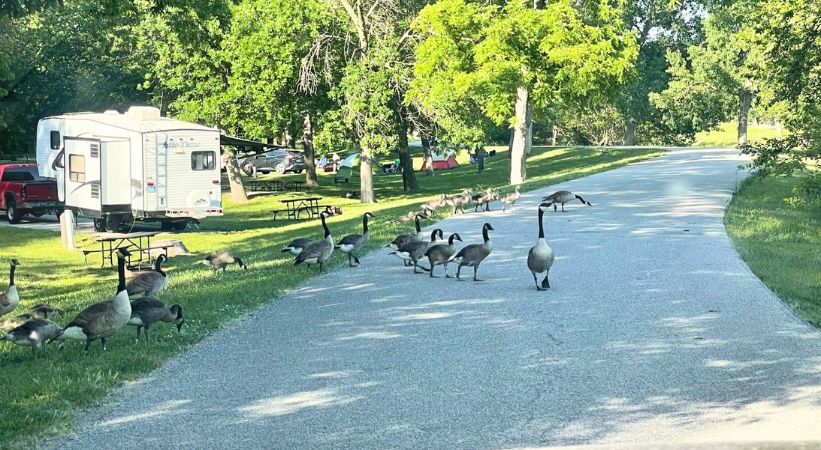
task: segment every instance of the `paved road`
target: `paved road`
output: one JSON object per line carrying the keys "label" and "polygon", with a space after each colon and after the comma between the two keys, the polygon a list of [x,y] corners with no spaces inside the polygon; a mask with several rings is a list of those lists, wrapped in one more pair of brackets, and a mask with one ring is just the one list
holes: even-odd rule
{"label": "paved road", "polygon": [[[14,227],[39,230],[44,230],[60,232],[60,223],[58,218],[53,215],[44,215],[40,217],[25,216],[21,222],[17,224],[10,224],[4,211],[0,215],[0,227]],[[77,226],[77,230],[83,232],[93,232],[93,222],[89,219],[81,218]]]}
{"label": "paved road", "polygon": [[[466,241],[478,241],[483,221],[494,224],[494,251],[479,273],[489,280],[478,284],[414,275],[383,251],[363,259],[363,268],[337,270],[278,300],[241,323],[206,340],[193,351],[111,397],[110,405],[91,411],[79,421],[79,433],[58,445],[67,448],[422,448],[504,448],[590,444],[667,442],[821,440],[821,334],[792,315],[749,271],[735,253],[723,229],[722,212],[734,188],[738,156],[727,150],[680,150],[665,157],[527,194],[513,213],[460,214],[441,223],[446,232],[459,231]],[[537,292],[525,267],[526,252],[536,238],[535,208],[537,197],[565,187],[585,195],[595,206],[571,205],[568,212],[546,214],[547,237],[558,254],[549,292]]]}

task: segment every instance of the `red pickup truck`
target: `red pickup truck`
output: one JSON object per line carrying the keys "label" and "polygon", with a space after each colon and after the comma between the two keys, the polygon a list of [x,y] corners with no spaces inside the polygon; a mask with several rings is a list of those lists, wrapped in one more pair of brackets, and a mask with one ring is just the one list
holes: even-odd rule
{"label": "red pickup truck", "polygon": [[19,223],[24,215],[31,214],[37,217],[47,213],[52,213],[58,215],[63,212],[64,204],[59,201],[56,181],[45,179],[39,176],[36,164],[5,164],[0,166],[0,210],[5,210],[9,223]]}

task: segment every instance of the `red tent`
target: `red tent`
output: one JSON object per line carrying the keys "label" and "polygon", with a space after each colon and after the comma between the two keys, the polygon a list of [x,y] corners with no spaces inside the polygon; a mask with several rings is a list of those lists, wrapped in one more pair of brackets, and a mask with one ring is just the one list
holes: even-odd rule
{"label": "red tent", "polygon": [[[453,154],[450,155],[446,158],[442,156],[434,154],[432,158],[433,160],[432,162],[433,170],[442,170],[451,169],[459,166]],[[421,168],[419,172],[427,170],[427,162],[425,159]]]}

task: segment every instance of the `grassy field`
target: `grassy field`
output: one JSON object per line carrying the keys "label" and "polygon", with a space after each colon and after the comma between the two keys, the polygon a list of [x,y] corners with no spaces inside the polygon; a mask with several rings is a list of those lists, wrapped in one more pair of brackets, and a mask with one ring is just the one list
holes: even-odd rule
{"label": "grassy field", "polygon": [[774,292],[800,316],[815,326],[821,328],[821,242],[821,208],[818,204],[806,206],[793,206],[783,201],[792,195],[792,188],[799,181],[799,177],[785,177],[759,178],[755,177],[747,180],[729,206],[725,219],[728,232],[741,256],[755,274]]}
{"label": "grassy field", "polygon": [[[0,344],[0,424],[0,448],[12,446],[30,447],[34,439],[64,432],[71,427],[74,413],[101,400],[109,390],[145,374],[237,318],[305,282],[317,272],[292,265],[292,257],[279,249],[296,237],[322,237],[318,221],[272,221],[270,211],[281,207],[279,195],[256,196],[244,204],[225,203],[225,216],[204,220],[201,230],[162,236],[182,241],[193,255],[172,257],[167,266],[171,286],[160,295],[165,302],[182,304],[187,321],[179,335],[171,324],[160,324],[152,329],[152,343],[135,343],[135,329],[125,329],[109,341],[107,353],[96,343],[86,355],[82,343],[69,343],[64,351],[48,347],[34,360],[29,349]],[[21,261],[16,280],[23,300],[16,313],[26,312],[26,305],[44,302],[68,309],[67,316],[56,321],[64,325],[87,304],[112,297],[117,283],[115,269],[84,265],[81,253],[65,251],[55,233],[0,226],[0,260],[5,264],[13,256]],[[507,187],[509,161],[503,151],[497,157],[488,159],[485,173],[476,175],[475,166],[467,165],[429,177],[418,174],[422,192],[415,194],[401,193],[401,175],[375,176],[376,204],[366,206],[339,196],[345,191],[358,190],[358,185],[333,185],[331,173],[320,177],[322,186],[315,193],[326,197],[323,202],[343,207],[343,215],[330,218],[329,225],[337,238],[353,232],[361,232],[361,214],[369,210],[376,216],[372,222],[372,240],[369,250],[380,248],[401,230],[406,232],[412,225],[393,220],[439,193],[457,192],[466,187],[487,186]],[[531,189],[611,169],[664,153],[654,149],[536,149],[528,162],[529,179],[523,189]],[[227,249],[248,261],[249,271],[232,270],[215,275],[198,263],[206,253],[216,249]],[[332,257],[332,268],[348,263],[342,255]],[[91,244],[91,236],[79,236],[80,246]]]}
{"label": "grassy field", "polygon": [[[710,131],[701,132],[696,134],[696,139],[692,146],[703,147],[735,147],[737,144],[737,122],[728,122],[721,125],[719,129]],[[778,137],[774,127],[757,125],[750,123],[748,126],[748,142],[761,141],[759,140]]]}

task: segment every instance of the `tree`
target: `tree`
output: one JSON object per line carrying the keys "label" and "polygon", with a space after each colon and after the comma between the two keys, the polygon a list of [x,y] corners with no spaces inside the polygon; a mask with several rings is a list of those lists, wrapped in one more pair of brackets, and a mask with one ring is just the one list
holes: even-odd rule
{"label": "tree", "polygon": [[[513,1],[503,4],[482,4],[464,0],[443,0],[424,8],[417,21],[416,28],[423,36],[417,50],[416,100],[427,108],[431,117],[444,117],[443,128],[452,129],[453,124],[464,123],[466,115],[455,111],[455,104],[467,106],[469,111],[475,107],[496,125],[507,123],[513,128],[510,184],[521,184],[526,178],[525,159],[530,150],[531,123],[534,110],[567,103],[582,98],[594,98],[609,94],[623,81],[633,65],[637,51],[634,36],[625,29],[620,10],[602,2],[583,5],[576,9],[573,2],[562,0],[550,2],[539,10],[526,1]],[[449,96],[452,101],[441,101]]]}

